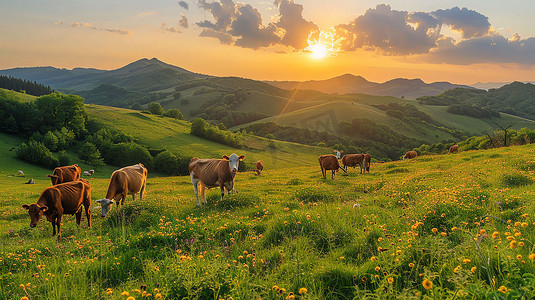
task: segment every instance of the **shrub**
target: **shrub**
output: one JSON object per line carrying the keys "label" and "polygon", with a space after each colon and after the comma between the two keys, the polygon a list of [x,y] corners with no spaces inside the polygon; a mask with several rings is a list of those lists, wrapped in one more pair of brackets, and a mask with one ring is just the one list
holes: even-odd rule
{"label": "shrub", "polygon": [[52,154],[49,149],[40,142],[30,140],[27,144],[25,143],[20,144],[17,150],[17,158],[28,162],[34,164],[40,165],[49,168],[54,168],[59,166],[59,161]]}
{"label": "shrub", "polygon": [[105,161],[110,164],[121,167],[135,164],[142,163],[148,168],[152,168],[152,157],[149,152],[146,148],[133,142],[127,143],[121,143],[111,146],[110,150],[105,155]]}
{"label": "shrub", "polygon": [[80,148],[78,152],[80,159],[91,165],[97,166],[99,165],[103,165],[104,163],[100,152],[95,145],[89,142],[85,142]]}
{"label": "shrub", "polygon": [[182,120],[184,119],[183,114],[179,111],[181,110],[175,109],[170,109],[162,114],[164,115],[164,116],[173,118],[177,119]]}
{"label": "shrub", "polygon": [[161,104],[156,102],[153,102],[149,104],[147,110],[152,114],[158,115],[162,115],[164,113],[164,109],[162,108]]}
{"label": "shrub", "polygon": [[167,150],[160,153],[155,157],[154,162],[154,166],[155,170],[168,174],[173,175],[178,175],[179,173],[179,160],[177,156],[173,153]]}

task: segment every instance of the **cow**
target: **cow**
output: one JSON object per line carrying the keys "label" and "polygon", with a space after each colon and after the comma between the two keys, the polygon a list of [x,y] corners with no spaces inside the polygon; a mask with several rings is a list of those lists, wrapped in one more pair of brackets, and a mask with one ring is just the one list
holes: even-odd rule
{"label": "cow", "polygon": [[415,151],[409,151],[403,156],[403,160],[408,159],[413,159],[413,158],[417,157],[417,152]]}
{"label": "cow", "polygon": [[91,169],[88,171],[90,175],[91,176],[94,174],[95,170],[93,169]]}
{"label": "cow", "polygon": [[366,157],[362,154],[347,154],[342,157],[342,161],[343,167],[347,172],[347,167],[355,167],[359,165],[361,170],[361,174],[366,171],[365,170],[366,166],[364,159]]}
{"label": "cow", "polygon": [[367,153],[362,155],[364,156],[365,171],[369,173],[370,171],[371,160],[372,158],[371,154]]}
{"label": "cow", "polygon": [[264,162],[261,160],[260,160],[256,162],[256,167],[255,172],[256,170],[257,175],[260,175],[261,171],[263,171],[264,167]]}
{"label": "cow", "polygon": [[59,167],[55,168],[53,172],[53,175],[47,175],[48,178],[51,178],[52,184],[53,185],[64,183],[66,182],[79,180],[81,175],[81,169],[76,163],[75,165]]}
{"label": "cow", "polygon": [[449,153],[454,153],[454,152],[458,153],[459,151],[459,147],[458,145],[454,145],[449,148]]}
{"label": "cow", "polygon": [[334,152],[336,156],[337,159],[341,159],[342,155],[344,152],[343,150],[341,151],[334,150]]}
{"label": "cow", "polygon": [[190,175],[197,203],[197,206],[201,206],[198,195],[198,183],[200,183],[199,187],[202,200],[206,204],[205,189],[206,188],[210,189],[219,186],[221,191],[221,200],[223,200],[225,189],[230,192],[234,189],[234,180],[238,169],[239,161],[243,160],[246,157],[243,155],[239,156],[233,153],[229,156],[223,154],[222,159],[200,159],[196,157],[192,158],[189,164]]}
{"label": "cow", "polygon": [[122,168],[113,172],[110,179],[105,198],[95,201],[100,204],[102,210],[101,217],[105,217],[111,208],[111,207],[115,200],[118,208],[120,204],[124,206],[127,195],[132,195],[135,202],[136,198],[136,194],[140,193],[140,200],[142,200],[145,190],[148,171],[143,164],[140,163],[135,165]]}
{"label": "cow", "polygon": [[88,222],[88,226],[91,227],[91,213],[90,209],[91,201],[91,188],[87,181],[72,181],[70,182],[54,185],[43,190],[36,203],[29,205],[25,204],[21,206],[27,210],[30,216],[30,227],[33,229],[44,214],[49,222],[51,222],[53,229],[52,235],[56,235],[56,226],[57,228],[58,238],[61,237],[61,222],[63,214],[75,214],[77,224],[80,225],[83,204]]}
{"label": "cow", "polygon": [[87,171],[83,171],[84,176],[91,176],[89,172]]}
{"label": "cow", "polygon": [[22,170],[18,170],[18,175],[20,176],[24,176],[24,172]]}
{"label": "cow", "polygon": [[332,179],[334,179],[334,174],[340,169],[347,173],[344,169],[340,167],[338,160],[338,158],[334,155],[331,154],[327,155],[322,155],[318,157],[318,159],[322,173],[324,180],[326,177],[326,171],[328,170],[332,170]]}

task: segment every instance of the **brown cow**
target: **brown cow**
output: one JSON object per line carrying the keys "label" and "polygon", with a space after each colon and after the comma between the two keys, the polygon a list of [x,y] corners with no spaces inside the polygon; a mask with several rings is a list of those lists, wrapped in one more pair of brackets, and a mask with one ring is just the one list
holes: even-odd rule
{"label": "brown cow", "polygon": [[340,167],[338,160],[336,156],[331,154],[327,154],[329,155],[320,155],[318,159],[322,173],[323,178],[326,178],[326,171],[328,170],[332,170],[332,179],[334,179],[334,174],[339,170],[337,169],[341,169],[345,172],[347,171]]}
{"label": "brown cow", "polygon": [[112,173],[105,198],[97,200],[96,202],[100,203],[102,210],[102,218],[106,216],[115,200],[118,208],[119,204],[124,205],[127,195],[133,195],[133,200],[136,201],[136,194],[140,192],[140,200],[142,200],[145,190],[148,171],[143,164],[140,163],[135,165],[122,168]]}
{"label": "brown cow", "polygon": [[46,188],[41,194],[36,204],[22,205],[29,213],[31,221],[30,227],[35,227],[42,216],[44,214],[49,222],[51,222],[53,229],[53,235],[56,235],[56,225],[59,236],[61,236],[61,231],[60,227],[63,214],[75,214],[77,223],[79,226],[83,209],[81,207],[83,204],[88,221],[88,226],[91,227],[91,213],[90,209],[91,199],[91,188],[87,181],[74,181],[60,184]]}
{"label": "brown cow", "polygon": [[417,157],[417,152],[415,151],[409,151],[403,156],[403,160],[408,159],[413,159],[413,158]]}
{"label": "brown cow", "polygon": [[359,165],[361,170],[361,174],[366,171],[365,170],[365,165],[364,158],[365,158],[363,154],[347,154],[342,157],[342,162],[343,166],[346,171],[348,167],[355,167]]}
{"label": "brown cow", "polygon": [[256,162],[256,167],[255,172],[256,170],[257,175],[260,175],[261,171],[263,171],[264,167],[264,162],[261,160],[260,160]]}
{"label": "brown cow", "polygon": [[372,158],[371,154],[367,153],[365,154],[363,154],[365,159],[364,161],[365,167],[365,171],[369,173],[370,171],[371,160]]}
{"label": "brown cow", "polygon": [[219,186],[221,191],[221,201],[223,198],[225,189],[230,192],[233,190],[234,184],[234,179],[238,169],[239,161],[243,160],[246,157],[244,155],[238,156],[234,153],[229,156],[223,154],[222,159],[201,159],[194,157],[189,164],[190,177],[193,185],[197,203],[197,207],[201,205],[199,201],[197,184],[200,183],[200,191],[203,202],[206,203],[205,188],[210,189]]}
{"label": "brown cow", "polygon": [[459,147],[458,145],[454,145],[449,148],[449,153],[459,152]]}
{"label": "brown cow", "polygon": [[55,168],[53,172],[53,175],[47,175],[48,178],[51,178],[52,184],[53,185],[64,183],[66,182],[79,180],[81,176],[81,169],[76,163],[75,165],[59,167]]}

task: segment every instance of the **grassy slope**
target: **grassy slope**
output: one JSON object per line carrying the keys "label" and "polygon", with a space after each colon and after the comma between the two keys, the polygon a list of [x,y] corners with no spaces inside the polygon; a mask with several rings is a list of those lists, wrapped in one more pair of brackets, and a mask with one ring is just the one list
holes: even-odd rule
{"label": "grassy slope", "polygon": [[[193,299],[223,298],[246,299],[280,299],[271,288],[275,285],[295,294],[304,286],[310,299],[362,298],[367,293],[381,293],[384,297],[397,298],[413,297],[417,294],[440,298],[454,297],[486,298],[493,289],[486,280],[485,270],[491,270],[495,290],[502,285],[509,289],[520,290],[517,280],[522,274],[533,271],[533,261],[527,258],[533,251],[530,241],[534,240],[535,190],[532,185],[518,187],[504,184],[505,175],[516,174],[530,179],[535,177],[533,157],[535,144],[483,151],[469,151],[454,155],[424,156],[413,160],[371,165],[371,174],[361,175],[352,170],[348,176],[336,175],[335,180],[322,180],[319,167],[301,167],[288,170],[271,170],[257,177],[251,172],[237,174],[238,193],[219,203],[217,191],[208,192],[209,205],[196,208],[189,177],[151,178],[145,199],[134,203],[129,196],[126,207],[117,213],[115,206],[106,220],[96,217],[99,210],[94,210],[93,228],[76,227],[73,216],[64,217],[64,239],[59,243],[50,236],[50,224],[43,220],[36,228],[28,229],[28,217],[21,204],[35,201],[40,191],[49,185],[45,182],[23,187],[24,178],[0,176],[0,226],[0,298],[20,298],[25,295],[50,299],[125,298],[119,294],[125,290],[137,299],[142,297],[134,290],[145,284],[153,295],[158,292],[170,299],[188,296]],[[93,199],[98,199],[106,191],[107,179],[91,179]],[[516,239],[526,244],[511,249],[504,232],[522,232]],[[478,244],[473,239],[483,228],[489,234],[498,231],[498,238],[486,237]],[[474,223],[487,214],[511,221],[509,225],[489,217],[484,223]],[[434,289],[427,292],[422,286],[423,279],[431,279]],[[446,236],[431,232],[435,227]],[[108,287],[114,294],[105,296]],[[488,257],[493,267],[487,268]],[[419,220],[423,224],[411,228]],[[483,251],[478,255],[478,245]]]}
{"label": "grassy slope", "polygon": [[246,162],[251,164],[261,159],[272,168],[285,168],[297,165],[308,165],[315,164],[318,156],[329,151],[328,149],[285,142],[276,142],[277,149],[267,148],[268,140],[250,135],[246,139],[246,144],[251,146],[255,149],[237,149],[200,138],[189,134],[190,126],[188,122],[139,113],[138,111],[116,108],[94,105],[89,105],[87,109],[89,117],[100,124],[113,127],[133,136],[149,148],[160,149],[165,148],[182,154],[186,156],[195,156],[203,158],[218,158],[225,154],[229,155],[234,152],[246,155]]}

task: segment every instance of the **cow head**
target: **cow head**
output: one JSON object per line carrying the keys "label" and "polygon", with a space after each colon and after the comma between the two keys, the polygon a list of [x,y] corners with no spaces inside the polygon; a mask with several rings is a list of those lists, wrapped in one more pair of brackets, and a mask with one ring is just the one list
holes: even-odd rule
{"label": "cow head", "polygon": [[232,173],[236,173],[238,170],[239,161],[243,160],[245,157],[246,156],[242,155],[238,157],[236,154],[232,153],[230,157],[226,155],[224,155],[221,157],[225,160],[229,161],[229,164],[230,170]]}
{"label": "cow head", "polygon": [[56,185],[58,183],[59,177],[56,175],[52,175],[48,174],[47,177],[50,178],[51,178],[52,184],[52,185]]}
{"label": "cow head", "polygon": [[41,218],[44,212],[48,210],[48,206],[40,206],[37,204],[33,204],[29,205],[25,204],[21,206],[27,210],[30,216],[30,227],[32,228],[36,227],[37,224]]}
{"label": "cow head", "polygon": [[340,159],[341,157],[341,153],[342,155],[343,151],[340,151],[334,150],[335,156],[336,154],[337,159]]}
{"label": "cow head", "polygon": [[101,217],[105,218],[107,214],[110,210],[114,201],[115,200],[105,199],[100,199],[95,201],[98,203],[100,203],[102,211]]}

